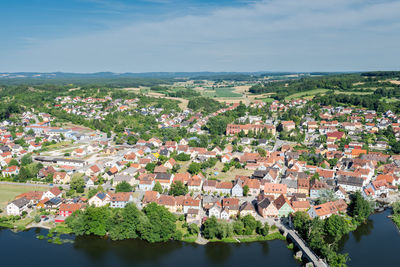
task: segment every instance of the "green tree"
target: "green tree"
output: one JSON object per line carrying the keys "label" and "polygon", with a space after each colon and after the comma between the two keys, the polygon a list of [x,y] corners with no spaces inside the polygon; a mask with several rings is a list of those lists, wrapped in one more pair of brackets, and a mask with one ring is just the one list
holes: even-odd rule
{"label": "green tree", "polygon": [[213,216],[213,217],[207,219],[204,224],[203,229],[203,234],[206,239],[213,239],[217,237],[219,231],[218,228],[218,223],[217,219]]}
{"label": "green tree", "polygon": [[369,216],[372,212],[372,208],[370,203],[365,199],[362,196],[360,192],[356,192],[355,194],[351,196],[351,202],[349,208],[351,214],[354,219],[358,222],[364,222]]}
{"label": "green tree", "polygon": [[180,161],[189,161],[190,159],[190,155],[183,153],[181,153],[175,156],[175,160]]}
{"label": "green tree", "polygon": [[21,159],[21,165],[24,166],[28,165],[28,164],[32,163],[32,156],[29,154],[24,155]]}
{"label": "green tree", "polygon": [[135,205],[130,203],[126,205],[124,209],[115,209],[110,219],[109,226],[110,224],[109,235],[112,240],[134,239],[139,237],[138,224],[146,220],[144,214],[139,211]]}
{"label": "green tree", "polygon": [[173,183],[172,183],[171,187],[168,194],[176,196],[185,195],[188,193],[188,189],[181,181],[177,181]]}
{"label": "green tree", "polygon": [[393,204],[392,206],[393,212],[395,215],[400,214],[400,201],[398,201],[394,203]]}
{"label": "green tree", "polygon": [[154,163],[148,163],[145,168],[148,172],[153,173],[154,173],[154,168],[155,170],[156,164]]}
{"label": "green tree", "polygon": [[341,216],[335,214],[326,219],[325,222],[325,229],[326,233],[337,240],[339,240],[342,236],[348,232],[348,229],[346,220]]}
{"label": "green tree", "polygon": [[299,212],[295,212],[293,218],[293,225],[294,227],[299,233],[303,238],[306,238],[311,221],[309,215],[305,212],[301,212],[297,211]]}
{"label": "green tree", "polygon": [[31,178],[31,175],[29,171],[26,167],[21,167],[21,168],[18,175],[18,180],[21,181],[25,181],[30,178]]}
{"label": "green tree", "polygon": [[237,220],[235,221],[234,221],[233,225],[233,229],[234,233],[238,235],[242,235],[244,231],[244,225],[242,221],[241,220]]}
{"label": "green tree", "polygon": [[82,193],[84,192],[85,182],[82,176],[76,176],[71,179],[70,186],[71,189],[76,190],[77,193]]}
{"label": "green tree", "polygon": [[38,215],[35,215],[34,219],[35,223],[39,223],[41,220],[40,215],[36,214]]}
{"label": "green tree", "polygon": [[197,235],[198,234],[200,230],[199,228],[196,224],[192,223],[193,224],[188,225],[188,230],[189,234],[193,235]]}
{"label": "green tree", "polygon": [[116,187],[116,191],[117,193],[120,192],[131,192],[133,188],[132,187],[128,182],[124,181],[120,182]]}
{"label": "green tree", "polygon": [[154,203],[149,203],[143,210],[148,220],[144,225],[140,224],[140,230],[142,235],[144,239],[150,242],[164,242],[174,238],[176,230],[176,217],[165,208]]}
{"label": "green tree", "polygon": [[247,215],[241,218],[242,223],[243,221],[244,227],[244,234],[247,235],[252,235],[255,230],[256,230],[257,222],[254,217],[250,215]]}
{"label": "green tree", "polygon": [[161,194],[163,193],[163,190],[161,185],[160,182],[156,182],[153,188],[153,191],[155,191]]}
{"label": "green tree", "polygon": [[256,230],[258,234],[263,236],[267,236],[269,232],[269,226],[267,222],[262,226],[257,228]]}
{"label": "green tree", "polygon": [[266,157],[266,150],[261,148],[260,148],[257,150],[260,156],[262,157]]}
{"label": "green tree", "polygon": [[48,174],[45,178],[45,182],[48,183],[53,183],[53,173],[48,173]]}
{"label": "green tree", "polygon": [[248,185],[245,185],[243,188],[243,195],[246,196],[247,196],[249,192],[249,188]]}
{"label": "green tree", "polygon": [[193,162],[189,165],[188,172],[192,174],[197,174],[199,173],[201,169],[201,164],[199,163]]}
{"label": "green tree", "polygon": [[11,159],[11,160],[8,165],[9,166],[19,166],[19,164],[17,160],[15,159]]}

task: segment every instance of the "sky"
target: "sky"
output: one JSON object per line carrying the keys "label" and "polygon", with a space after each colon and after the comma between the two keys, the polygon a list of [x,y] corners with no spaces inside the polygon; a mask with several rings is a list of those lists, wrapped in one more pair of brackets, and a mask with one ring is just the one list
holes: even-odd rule
{"label": "sky", "polygon": [[107,71],[120,73],[129,72],[178,72],[223,71],[230,72],[281,71],[307,72],[312,71],[345,71],[400,70],[400,1],[396,0],[214,0],[207,0],[0,0],[0,72],[64,72],[87,73]]}

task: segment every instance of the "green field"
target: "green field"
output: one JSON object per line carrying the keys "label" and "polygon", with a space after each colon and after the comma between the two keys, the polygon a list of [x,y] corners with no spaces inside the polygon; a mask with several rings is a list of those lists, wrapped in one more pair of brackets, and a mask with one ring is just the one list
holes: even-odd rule
{"label": "green field", "polygon": [[271,103],[276,99],[272,98],[259,98],[261,99],[256,98],[256,100],[261,100],[266,103]]}
{"label": "green field", "polygon": [[381,98],[388,103],[392,103],[395,102],[400,101],[400,99],[396,98],[390,98],[384,97],[386,98]]}
{"label": "green field", "polygon": [[14,185],[0,184],[0,209],[4,209],[8,202],[14,200],[15,196],[20,195],[18,194],[24,193],[30,191],[44,191],[48,189],[44,187],[27,186],[23,185]]}
{"label": "green field", "polygon": [[217,97],[221,98],[232,97],[242,97],[242,95],[234,92],[232,92],[236,89],[232,87],[227,87],[223,88],[215,88],[215,90],[208,90],[204,91],[203,95],[209,97]]}
{"label": "green field", "polygon": [[315,90],[303,91],[305,92],[300,92],[290,95],[285,98],[285,100],[290,100],[300,98],[311,98],[318,94],[323,94],[329,91],[328,89],[313,89]]}
{"label": "green field", "polygon": [[374,93],[372,92],[366,92],[350,91],[341,91],[335,90],[335,94],[341,94],[354,95],[352,94],[357,95],[366,95]]}

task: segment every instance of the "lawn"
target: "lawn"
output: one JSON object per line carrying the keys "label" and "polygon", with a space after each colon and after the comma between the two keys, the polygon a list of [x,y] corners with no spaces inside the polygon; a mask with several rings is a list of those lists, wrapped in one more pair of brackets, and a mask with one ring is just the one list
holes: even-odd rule
{"label": "lawn", "polygon": [[[217,164],[212,168],[206,170],[206,173],[210,175],[208,176],[211,178],[215,178],[222,181],[230,181],[235,179],[236,175],[250,176],[252,175],[254,171],[250,170],[242,169],[237,169],[232,167],[229,172],[222,172],[224,165],[222,162],[217,162]],[[214,175],[215,172],[218,172],[218,175]]]}
{"label": "lawn", "polygon": [[73,143],[70,141],[64,141],[54,144],[52,144],[48,146],[45,147],[47,151],[59,149],[68,147]]}
{"label": "lawn", "polygon": [[0,184],[0,209],[4,209],[8,202],[14,200],[15,196],[20,195],[18,194],[24,193],[30,191],[45,191],[48,189],[44,187],[27,186],[23,185],[12,185]]}
{"label": "lawn", "polygon": [[261,98],[263,99],[259,99],[266,103],[271,103],[276,99],[272,98]]}
{"label": "lawn", "polygon": [[319,94],[323,94],[329,91],[328,89],[313,89],[315,90],[303,91],[305,92],[300,92],[290,95],[285,98],[285,100],[290,100],[304,97],[305,98],[312,98],[316,95]]}

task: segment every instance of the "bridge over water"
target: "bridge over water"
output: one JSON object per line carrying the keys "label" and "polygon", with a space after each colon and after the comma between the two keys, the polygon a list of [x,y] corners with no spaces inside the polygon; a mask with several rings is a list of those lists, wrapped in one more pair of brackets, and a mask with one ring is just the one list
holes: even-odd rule
{"label": "bridge over water", "polygon": [[[287,226],[281,224],[280,223],[279,228],[283,233],[283,235],[291,240],[295,246],[299,248],[302,253],[303,258],[304,258],[308,259],[309,263],[312,263],[313,266],[318,267],[328,267],[328,264],[326,263],[320,258],[310,249],[305,241],[293,230],[288,228]],[[311,264],[306,264],[306,266],[310,266]]]}

